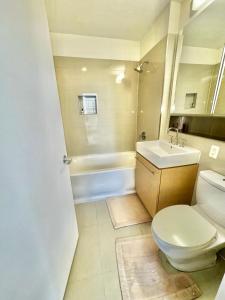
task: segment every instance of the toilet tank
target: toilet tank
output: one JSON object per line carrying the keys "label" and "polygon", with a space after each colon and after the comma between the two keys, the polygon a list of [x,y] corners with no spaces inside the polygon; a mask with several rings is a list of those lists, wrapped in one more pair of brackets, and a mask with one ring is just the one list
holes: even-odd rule
{"label": "toilet tank", "polygon": [[213,171],[208,170],[204,171],[200,171],[197,184],[196,197],[197,205],[200,210],[207,215],[216,223],[220,225],[225,228],[225,177]]}

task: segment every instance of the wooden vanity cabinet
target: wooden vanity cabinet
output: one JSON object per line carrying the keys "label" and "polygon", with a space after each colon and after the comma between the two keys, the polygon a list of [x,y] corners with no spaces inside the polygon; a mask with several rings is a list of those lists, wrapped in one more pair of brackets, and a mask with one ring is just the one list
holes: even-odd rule
{"label": "wooden vanity cabinet", "polygon": [[152,217],[161,209],[171,205],[182,204],[186,204],[190,205],[192,198],[194,187],[198,169],[198,164],[189,165],[170,168],[160,169],[155,166],[138,153],[137,152],[136,159],[136,167],[135,174],[136,192],[137,194]]}

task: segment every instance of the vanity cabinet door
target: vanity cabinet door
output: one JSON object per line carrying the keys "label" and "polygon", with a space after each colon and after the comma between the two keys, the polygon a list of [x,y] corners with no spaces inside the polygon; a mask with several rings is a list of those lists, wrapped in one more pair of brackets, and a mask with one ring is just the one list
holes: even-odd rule
{"label": "vanity cabinet door", "polygon": [[[153,166],[149,162],[145,160],[143,161],[144,158],[141,158],[137,156],[136,165],[136,170],[135,174],[136,180],[136,190],[137,194],[152,217],[156,214],[157,210],[159,193],[161,171]],[[144,162],[145,164],[142,163]]]}
{"label": "vanity cabinet door", "polygon": [[168,206],[182,204],[190,205],[191,204],[193,192],[197,175],[198,169],[198,164],[193,164],[195,165],[190,165],[164,169],[162,171],[160,189],[159,199],[158,206],[158,211]]}

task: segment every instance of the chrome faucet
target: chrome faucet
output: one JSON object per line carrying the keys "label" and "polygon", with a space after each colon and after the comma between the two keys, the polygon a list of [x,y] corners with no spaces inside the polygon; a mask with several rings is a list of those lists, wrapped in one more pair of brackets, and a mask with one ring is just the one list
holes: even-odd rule
{"label": "chrome faucet", "polygon": [[[175,145],[179,145],[179,129],[174,127],[170,127],[170,129],[169,127],[167,133],[169,133],[171,131],[175,131],[176,133],[176,141]],[[172,137],[170,143],[172,144]]]}

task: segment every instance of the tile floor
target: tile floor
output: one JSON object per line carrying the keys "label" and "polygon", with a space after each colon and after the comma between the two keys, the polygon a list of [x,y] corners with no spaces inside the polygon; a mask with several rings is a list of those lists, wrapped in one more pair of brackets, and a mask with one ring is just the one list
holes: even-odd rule
{"label": "tile floor", "polygon": [[[80,236],[66,291],[64,300],[120,300],[122,299],[120,290],[115,251],[115,239],[118,237],[124,237],[150,233],[150,223],[131,226],[115,230],[113,228],[105,201],[97,201],[99,202],[81,204],[76,206],[76,210]],[[225,261],[220,259],[215,267],[203,271],[191,273],[192,278],[197,282],[203,293],[199,300],[213,300],[217,291],[219,285],[225,271]],[[162,262],[165,268],[172,272],[177,272],[167,262],[164,256],[161,253]]]}

